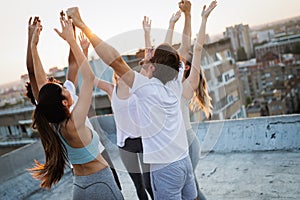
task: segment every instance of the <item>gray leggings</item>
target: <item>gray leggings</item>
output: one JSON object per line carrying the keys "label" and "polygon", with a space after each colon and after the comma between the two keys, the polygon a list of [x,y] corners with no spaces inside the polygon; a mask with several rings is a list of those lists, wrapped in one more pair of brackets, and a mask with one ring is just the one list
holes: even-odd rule
{"label": "gray leggings", "polygon": [[74,176],[73,191],[73,200],[80,200],[85,199],[94,200],[98,199],[113,200],[122,200],[124,199],[121,192],[116,184],[110,168],[106,167],[105,169],[101,170],[100,171],[90,175],[84,176]]}

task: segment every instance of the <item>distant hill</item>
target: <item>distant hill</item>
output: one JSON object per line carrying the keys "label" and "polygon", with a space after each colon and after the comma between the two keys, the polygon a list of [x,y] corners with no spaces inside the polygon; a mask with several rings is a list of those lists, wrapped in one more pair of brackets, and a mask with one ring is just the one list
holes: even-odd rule
{"label": "distant hill", "polygon": [[250,24],[251,30],[256,31],[262,31],[264,30],[271,29],[278,30],[283,28],[281,27],[285,27],[287,30],[289,27],[298,26],[300,30],[300,14],[299,16],[288,18],[280,20],[267,23],[259,25],[251,26]]}

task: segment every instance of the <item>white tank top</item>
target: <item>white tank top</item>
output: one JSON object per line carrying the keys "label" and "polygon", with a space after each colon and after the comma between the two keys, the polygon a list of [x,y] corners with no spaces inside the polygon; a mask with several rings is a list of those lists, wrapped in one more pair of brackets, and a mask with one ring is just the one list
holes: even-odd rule
{"label": "white tank top", "polygon": [[141,134],[138,127],[136,122],[138,119],[138,115],[136,105],[137,107],[136,102],[137,100],[135,95],[133,93],[129,98],[125,99],[121,99],[117,96],[116,91],[116,87],[114,87],[114,91],[113,89],[111,104],[114,115],[114,117],[116,125],[117,135],[117,145],[122,148],[125,144],[125,140],[128,138],[136,138],[141,137]]}

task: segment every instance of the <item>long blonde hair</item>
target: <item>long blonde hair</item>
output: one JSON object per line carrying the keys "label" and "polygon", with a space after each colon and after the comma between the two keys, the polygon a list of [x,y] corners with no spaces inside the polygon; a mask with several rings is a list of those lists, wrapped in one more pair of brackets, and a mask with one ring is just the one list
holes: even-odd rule
{"label": "long blonde hair", "polygon": [[[197,111],[202,110],[205,114],[207,118],[210,118],[212,114],[212,107],[213,109],[212,102],[211,104],[212,99],[209,94],[208,89],[207,81],[206,78],[205,73],[202,67],[200,65],[199,80],[200,78],[199,83],[197,88],[194,92],[194,94],[193,98],[192,98],[189,106],[192,111]],[[191,65],[193,54],[192,52],[189,52],[189,58],[190,59],[186,60],[186,65],[190,65],[190,69],[186,71],[185,76],[186,79],[189,76],[191,68],[192,65]]]}
{"label": "long blonde hair", "polygon": [[208,89],[208,87],[204,71],[201,66],[199,76],[200,79],[199,82],[197,89],[194,91],[194,95],[191,101],[190,105],[190,109],[193,111],[197,111],[201,109],[205,114],[207,118],[210,118],[212,114],[212,107],[213,109],[212,102],[211,104],[212,99],[209,94]]}

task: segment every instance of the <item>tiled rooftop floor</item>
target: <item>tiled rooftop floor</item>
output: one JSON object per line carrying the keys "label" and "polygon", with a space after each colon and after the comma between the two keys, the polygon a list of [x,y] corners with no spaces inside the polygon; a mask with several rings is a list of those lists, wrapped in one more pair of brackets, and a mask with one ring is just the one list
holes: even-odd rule
{"label": "tiled rooftop floor", "polygon": [[[255,200],[259,199],[267,200],[271,199],[282,200],[300,200],[300,151],[293,152],[281,151],[265,151],[263,152],[239,153],[218,154],[216,153],[211,153],[202,158],[197,168],[197,177],[203,192],[206,196],[208,200]],[[50,191],[40,190],[26,198],[28,200],[45,199],[50,200],[71,200],[72,182],[72,175],[68,172],[58,185]],[[122,192],[125,199],[132,200],[137,199],[134,187],[127,173],[118,170],[119,177],[123,188]],[[119,162],[118,158],[115,162]],[[116,163],[117,166],[121,163]]]}

